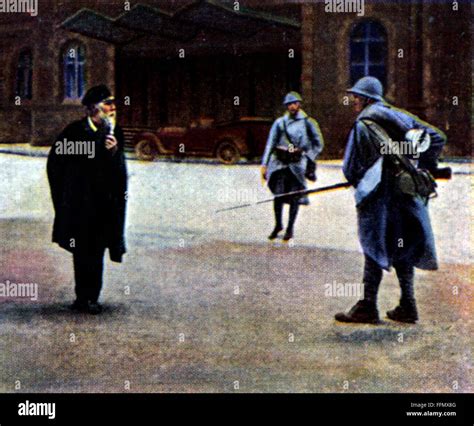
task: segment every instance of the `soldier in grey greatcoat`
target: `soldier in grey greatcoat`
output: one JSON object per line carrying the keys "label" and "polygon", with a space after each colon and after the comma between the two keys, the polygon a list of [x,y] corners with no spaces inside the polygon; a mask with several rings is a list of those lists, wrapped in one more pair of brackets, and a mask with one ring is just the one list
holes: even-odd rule
{"label": "soldier in grey greatcoat", "polygon": [[[317,180],[314,172],[317,158],[324,146],[323,138],[318,123],[307,115],[301,108],[302,97],[296,92],[288,92],[283,102],[287,109],[286,113],[274,122],[270,131],[262,160],[262,177],[266,180],[271,191],[276,195],[306,189],[306,179]],[[283,204],[289,204],[289,221],[283,240],[288,241],[293,237],[294,225],[300,204],[305,205],[309,204],[307,197],[291,198],[283,197],[274,201],[275,227],[269,236],[270,240],[274,240],[283,229],[282,220]]]}
{"label": "soldier in grey greatcoat", "polygon": [[417,156],[417,168],[432,171],[437,169],[438,158],[446,141],[446,136],[439,130],[407,112],[394,107],[384,101],[382,84],[375,77],[364,77],[347,91],[353,95],[355,109],[359,114],[349,135],[343,163],[343,172],[347,179],[356,188],[355,195],[357,209],[359,238],[365,257],[365,263],[363,279],[364,287],[364,299],[360,301],[347,313],[336,314],[336,320],[346,322],[377,323],[379,319],[377,307],[377,295],[384,269],[388,271],[394,266],[401,288],[400,304],[394,309],[387,312],[387,316],[393,320],[412,323],[417,321],[418,317],[414,294],[414,267],[429,270],[437,270],[437,264],[434,239],[428,212],[427,200],[417,195],[409,195],[400,191],[396,184],[397,173],[389,157],[378,149],[367,126],[367,120],[374,122],[384,129],[392,141],[403,141],[410,129],[420,129],[428,134],[431,141],[429,148]]}

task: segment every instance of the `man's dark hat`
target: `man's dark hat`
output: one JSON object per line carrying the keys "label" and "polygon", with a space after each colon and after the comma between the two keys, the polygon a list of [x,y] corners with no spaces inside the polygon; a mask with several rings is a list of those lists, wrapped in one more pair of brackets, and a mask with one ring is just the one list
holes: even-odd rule
{"label": "man's dark hat", "polygon": [[112,94],[106,85],[101,85],[95,86],[89,89],[85,95],[82,100],[83,105],[87,106],[99,103],[112,96]]}

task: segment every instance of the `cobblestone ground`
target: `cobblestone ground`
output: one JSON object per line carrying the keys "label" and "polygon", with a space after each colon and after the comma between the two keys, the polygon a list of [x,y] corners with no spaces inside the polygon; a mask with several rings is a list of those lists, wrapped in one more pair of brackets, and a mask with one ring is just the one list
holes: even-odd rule
{"label": "cobblestone ground", "polygon": [[[214,209],[269,196],[258,180],[257,166],[224,167],[208,164],[145,163],[130,161],[130,200],[127,231],[129,252],[121,265],[108,262],[102,299],[106,309],[102,316],[74,315],[66,308],[73,298],[72,261],[69,254],[50,244],[52,212],[44,169],[46,159],[0,155],[0,176],[4,184],[0,199],[0,282],[38,283],[38,301],[0,298],[0,392],[50,392],[444,392],[472,392],[472,265],[470,243],[470,166],[454,164],[457,173],[452,181],[440,184],[439,197],[430,205],[442,268],[436,272],[418,271],[416,285],[421,320],[418,325],[400,325],[387,320],[380,326],[335,324],[333,314],[351,306],[358,297],[327,295],[327,284],[358,283],[363,269],[355,228],[355,212],[351,193],[347,189],[312,198],[312,205],[300,212],[293,246],[264,241],[272,226],[271,204],[215,215]],[[394,272],[385,275],[380,294],[380,310],[382,314],[398,301],[398,286]],[[320,166],[318,186],[343,180],[338,164],[326,163]]]}

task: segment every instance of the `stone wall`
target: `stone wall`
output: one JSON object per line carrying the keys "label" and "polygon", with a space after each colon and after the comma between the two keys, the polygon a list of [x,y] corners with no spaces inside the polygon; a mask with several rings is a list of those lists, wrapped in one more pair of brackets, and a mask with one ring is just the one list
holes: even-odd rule
{"label": "stone wall", "polygon": [[[452,2],[425,2],[420,0],[383,2],[365,1],[364,17],[346,13],[325,13],[324,2],[290,2],[265,0],[261,2],[252,0],[247,6],[294,17],[301,16],[301,74],[301,88],[305,103],[304,108],[318,119],[326,139],[325,157],[341,157],[344,150],[346,137],[354,118],[351,106],[345,104],[345,91],[349,85],[349,36],[352,26],[361,19],[375,19],[385,27],[388,38],[387,79],[388,83],[386,99],[419,115],[445,131],[450,139],[444,154],[452,156],[471,155],[471,105],[472,99],[470,3],[460,1],[456,12]],[[87,87],[104,82],[114,89],[116,81],[114,46],[70,33],[58,28],[58,24],[81,8],[86,7],[115,16],[122,12],[123,2],[84,0],[73,2],[58,0],[54,2],[40,2],[41,9],[37,19],[22,15],[0,17],[0,142],[30,142],[34,144],[48,144],[65,124],[84,115],[79,101],[64,101],[61,62],[62,48],[70,41],[77,40],[85,44],[87,60],[86,73]],[[33,53],[33,100],[22,100],[21,105],[16,105],[14,95],[16,65],[22,48],[30,48]],[[281,112],[280,98],[284,93],[272,93],[284,90],[284,85],[276,87],[270,79],[257,88],[265,111]],[[203,84],[209,76],[209,65],[203,68]],[[181,2],[167,2],[169,10],[175,10]],[[233,108],[225,103],[215,101],[223,108]],[[189,112],[181,116],[187,120],[191,117]],[[206,102],[198,107],[206,112]],[[180,106],[173,115],[183,113]],[[149,116],[158,115],[151,108]],[[247,93],[249,88],[244,88],[240,92]],[[256,79],[265,79],[265,73]],[[247,108],[243,98],[243,110]],[[404,57],[399,57],[400,48]],[[231,87],[225,89],[232,93]]]}
{"label": "stone wall", "polygon": [[[66,32],[56,27],[59,22],[53,10],[47,11],[43,9],[39,19],[30,19],[19,16],[18,21],[0,25],[0,47],[2,51],[0,58],[0,68],[2,72],[2,95],[0,99],[0,142],[11,142],[16,143],[29,142],[33,144],[50,144],[55,135],[68,123],[83,116],[84,110],[79,101],[64,101],[63,88],[62,56],[64,47],[70,42],[79,41],[86,47],[86,87],[105,82],[113,89],[115,85],[114,71],[115,63],[114,47],[102,42]],[[15,96],[15,87],[16,69],[19,53],[25,48],[30,48],[33,56],[33,80],[31,100],[23,99],[18,100]]]}
{"label": "stone wall", "polygon": [[469,66],[470,44],[469,3],[458,3],[459,11],[452,10],[451,2],[427,4],[420,2],[396,2],[386,3],[365,1],[365,16],[359,17],[353,13],[326,13],[323,1],[315,4],[304,3],[302,7],[302,43],[303,61],[302,80],[303,94],[308,103],[307,108],[319,120],[327,143],[324,155],[328,157],[342,157],[345,140],[355,116],[350,105],[346,105],[345,90],[350,86],[349,75],[349,35],[354,24],[363,19],[376,20],[386,28],[388,40],[387,77],[386,99],[400,107],[405,108],[427,120],[448,134],[449,142],[445,150],[445,156],[470,155],[471,136],[470,132],[471,102],[472,89]]}

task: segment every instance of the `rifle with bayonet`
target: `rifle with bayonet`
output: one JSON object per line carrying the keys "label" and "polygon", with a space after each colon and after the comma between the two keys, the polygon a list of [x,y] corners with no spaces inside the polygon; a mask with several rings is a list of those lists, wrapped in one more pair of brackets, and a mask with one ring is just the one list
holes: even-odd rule
{"label": "rifle with bayonet", "polygon": [[[281,194],[276,195],[273,197],[265,199],[252,203],[247,203],[231,207],[216,210],[215,213],[233,210],[243,208],[255,206],[261,204],[267,203],[285,197],[289,198],[298,197],[320,193],[327,192],[335,190],[347,188],[353,186],[348,182],[340,182],[340,183],[318,188],[308,189],[302,190]],[[451,179],[452,175],[452,171],[450,167],[446,167],[444,168],[438,168],[434,170],[430,170],[431,175],[437,180],[447,180]]]}

